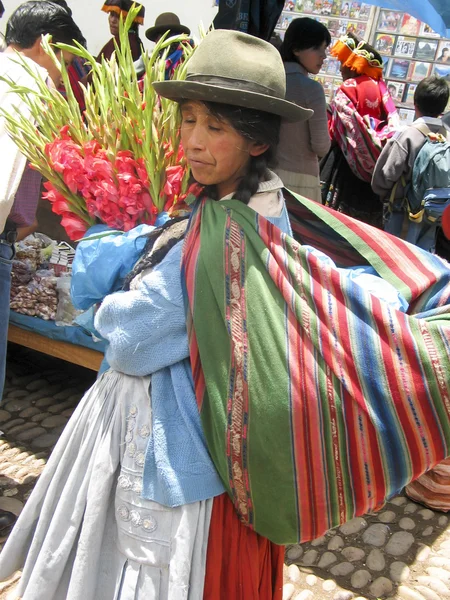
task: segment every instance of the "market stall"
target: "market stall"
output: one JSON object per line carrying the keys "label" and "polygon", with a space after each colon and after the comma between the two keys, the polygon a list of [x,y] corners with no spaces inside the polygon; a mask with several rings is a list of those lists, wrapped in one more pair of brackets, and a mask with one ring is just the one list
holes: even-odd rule
{"label": "market stall", "polygon": [[17,252],[13,263],[9,327],[8,336],[9,341],[97,371],[102,361],[105,345],[103,341],[96,338],[75,319],[83,314],[73,308],[70,297],[71,263],[74,253],[73,247],[64,242],[57,243],[43,234],[36,234],[17,244]]}

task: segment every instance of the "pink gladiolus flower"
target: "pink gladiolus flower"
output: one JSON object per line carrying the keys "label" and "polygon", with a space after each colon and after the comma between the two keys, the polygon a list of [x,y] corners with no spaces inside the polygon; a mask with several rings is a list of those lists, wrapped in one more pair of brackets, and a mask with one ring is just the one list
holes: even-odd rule
{"label": "pink gladiolus flower", "polygon": [[79,217],[72,213],[68,212],[63,214],[63,217],[61,221],[61,225],[63,226],[71,240],[77,240],[83,237],[87,230],[87,226],[85,222]]}

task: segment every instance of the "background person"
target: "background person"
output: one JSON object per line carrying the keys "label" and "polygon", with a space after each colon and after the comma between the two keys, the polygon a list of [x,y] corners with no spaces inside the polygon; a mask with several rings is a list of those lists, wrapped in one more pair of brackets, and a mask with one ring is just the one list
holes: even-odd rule
{"label": "background person", "polygon": [[104,45],[96,60],[100,62],[102,57],[109,61],[115,49],[115,41],[120,47],[119,30],[120,16],[124,21],[134,3],[138,8],[140,5],[140,10],[128,32],[128,36],[131,50],[134,61],[137,61],[141,56],[144,50],[142,42],[139,36],[139,26],[143,24],[145,15],[145,7],[130,0],[106,0],[101,10],[108,14],[108,21],[112,38]]}
{"label": "background person", "polygon": [[288,188],[297,193],[320,203],[319,159],[326,154],[330,146],[330,139],[328,131],[325,92],[320,83],[309,78],[309,74],[318,74],[326,57],[326,50],[331,41],[330,33],[324,25],[313,19],[307,17],[292,20],[287,30],[280,51],[286,74],[286,98],[306,108],[314,109],[314,115],[307,121],[292,124],[283,123],[280,132],[280,141],[278,146],[276,171]]}
{"label": "background person", "polygon": [[399,126],[398,114],[391,96],[382,78],[383,63],[382,58],[377,51],[365,42],[361,42],[351,33],[340,39],[332,48],[331,54],[340,60],[343,82],[336,93],[330,105],[330,131],[333,141],[333,146],[321,165],[322,193],[322,200],[327,206],[378,227],[382,227],[382,206],[379,198],[372,190],[370,183],[377,158],[385,141]]}
{"label": "background person", "polygon": [[[175,14],[170,12],[160,14],[156,19],[154,26],[150,27],[145,34],[150,41],[157,43],[162,36],[167,33],[167,37],[178,36],[182,34],[190,35],[190,29],[181,24],[179,17]],[[169,48],[166,60],[166,64],[165,79],[171,79],[173,72],[182,62],[184,58],[184,54],[183,43],[175,42]],[[187,41],[184,43],[193,45],[192,41]],[[167,50],[162,51],[164,54]]]}
{"label": "background person", "polygon": [[[411,221],[408,216],[409,211],[405,199],[411,182],[415,160],[419,152],[425,143],[427,132],[442,134],[445,138],[448,133],[441,116],[448,103],[449,97],[449,86],[444,78],[434,76],[423,79],[418,85],[414,94],[415,120],[413,124],[401,130],[388,142],[378,158],[372,178],[372,187],[374,191],[381,199],[385,206],[385,231],[402,238],[428,251],[434,251],[437,227],[435,224],[422,222],[418,223]],[[394,189],[394,195],[391,202],[391,194]]]}

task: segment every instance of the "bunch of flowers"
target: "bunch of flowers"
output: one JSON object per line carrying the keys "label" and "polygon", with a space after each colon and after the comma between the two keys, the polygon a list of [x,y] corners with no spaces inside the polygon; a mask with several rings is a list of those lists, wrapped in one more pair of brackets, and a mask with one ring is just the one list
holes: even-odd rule
{"label": "bunch of flowers", "polygon": [[[120,42],[111,60],[99,62],[82,46],[55,45],[58,49],[68,51],[81,58],[91,70],[90,82],[84,89],[86,109],[83,115],[72,91],[64,62],[60,64],[48,39],[43,40],[44,49],[60,67],[67,94],[66,98],[53,89],[18,55],[17,59],[37,83],[34,91],[6,81],[29,109],[32,118],[3,112],[11,136],[29,161],[46,178],[44,198],[51,202],[53,211],[61,217],[61,223],[72,240],[79,239],[91,225],[101,222],[116,230],[127,231],[141,223],[153,224],[161,211],[172,212],[180,207],[186,194],[189,173],[179,139],[179,118],[176,104],[158,97],[151,82],[164,79],[166,55],[174,41],[182,43],[187,59],[194,50],[186,36],[163,38],[157,43],[151,55],[144,55],[145,74],[140,80],[137,76],[128,40],[128,30],[138,9],[131,9],[120,31]],[[177,79],[185,78],[185,62],[178,66],[173,75]]]}

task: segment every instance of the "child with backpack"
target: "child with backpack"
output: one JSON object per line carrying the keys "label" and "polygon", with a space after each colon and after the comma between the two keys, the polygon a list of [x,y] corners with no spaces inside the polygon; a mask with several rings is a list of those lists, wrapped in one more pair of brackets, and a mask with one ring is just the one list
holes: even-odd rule
{"label": "child with backpack", "polygon": [[[447,137],[448,131],[440,117],[447,105],[449,98],[449,87],[446,79],[433,76],[422,80],[417,86],[414,97],[415,113],[416,119],[412,125],[402,130],[389,141],[382,151],[376,164],[372,179],[372,188],[380,197],[384,204],[385,231],[402,238],[430,252],[434,251],[437,228],[440,223],[441,208],[448,202],[443,188],[450,188],[450,169],[443,168],[446,157],[450,158],[450,143]],[[432,192],[426,192],[431,188],[441,188]]]}

